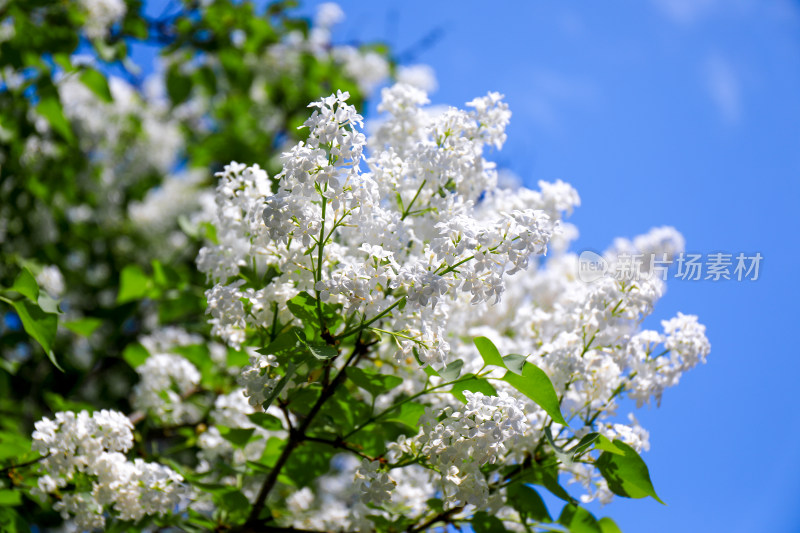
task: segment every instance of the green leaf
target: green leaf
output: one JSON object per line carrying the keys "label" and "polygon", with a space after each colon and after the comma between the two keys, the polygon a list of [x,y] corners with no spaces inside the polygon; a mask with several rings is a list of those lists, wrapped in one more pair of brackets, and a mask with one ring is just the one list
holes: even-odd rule
{"label": "green leaf", "polygon": [[122,355],[124,359],[131,367],[135,369],[146,361],[150,354],[140,343],[131,343],[125,347]]}
{"label": "green leaf", "polygon": [[410,401],[403,404],[398,408],[391,410],[382,420],[389,422],[398,422],[407,426],[415,430],[417,430],[419,419],[425,411],[425,405]]}
{"label": "green leaf", "polygon": [[95,69],[87,68],[79,76],[80,81],[104,102],[112,102],[113,98],[111,93],[105,76]]}
{"label": "green leaf", "polygon": [[462,379],[455,383],[453,385],[450,392],[463,403],[466,403],[466,398],[463,393],[465,391],[476,392],[480,392],[487,396],[497,396],[497,391],[486,379],[477,377],[473,374],[466,374]]}
{"label": "green leaf", "polygon": [[38,302],[39,292],[39,288],[35,278],[27,268],[23,268],[10,289],[19,293],[35,304]]}
{"label": "green leaf", "polygon": [[502,521],[494,516],[490,515],[485,512],[481,511],[474,514],[470,522],[475,533],[501,533],[509,531],[504,526]]}
{"label": "green leaf", "polygon": [[555,496],[566,502],[577,505],[578,501],[571,496],[559,483],[558,478],[559,472],[557,464],[552,464],[546,467],[539,465],[529,467],[522,471],[517,478],[518,482],[529,483],[535,484],[544,487]]}
{"label": "green leaf", "polygon": [[33,529],[25,521],[22,516],[13,509],[9,507],[0,507],[0,531],[7,533],[28,533]]}
{"label": "green leaf", "polygon": [[95,330],[103,323],[102,319],[87,317],[73,321],[63,322],[63,324],[66,328],[83,337],[90,337]]}
{"label": "green leaf", "polygon": [[595,442],[595,448],[601,450],[618,455],[625,455],[625,451],[618,447],[604,436],[598,434],[597,438]]}
{"label": "green leaf", "polygon": [[263,355],[271,355],[280,356],[296,350],[301,341],[299,335],[301,330],[298,328],[292,328],[287,331],[278,335],[267,347],[256,350],[259,353]]}
{"label": "green leaf", "polygon": [[510,354],[503,357],[504,364],[509,370],[517,374],[522,375],[524,365],[526,361],[526,356],[518,354]]}
{"label": "green leaf", "polygon": [[403,383],[403,379],[396,376],[380,374],[371,370],[362,369],[355,367],[351,367],[346,370],[348,378],[355,384],[368,392],[375,397],[396,387]]}
{"label": "green leaf", "polygon": [[495,366],[506,368],[502,357],[499,351],[490,339],[486,337],[481,336],[474,338],[474,343],[482,357],[486,365]]}
{"label": "green leaf", "polygon": [[57,97],[53,96],[46,96],[40,100],[36,108],[37,112],[46,119],[54,130],[70,143],[75,138],[72,130],[70,124],[64,116],[61,104]]}
{"label": "green leaf", "polygon": [[0,431],[0,461],[6,461],[11,459],[16,463],[25,454],[31,452],[31,441],[27,438],[21,435],[7,431]]}
{"label": "green leaf", "polygon": [[221,436],[233,444],[238,447],[242,447],[248,443],[252,436],[256,428],[249,428],[245,429],[239,428],[230,428],[223,426],[217,426]]}
{"label": "green leaf", "polygon": [[549,513],[546,506],[538,492],[529,486],[522,483],[513,483],[507,487],[507,498],[509,503],[519,512],[523,519],[528,518],[541,522],[552,522],[552,518]]}
{"label": "green leaf", "polygon": [[446,367],[437,372],[442,378],[446,382],[452,381],[458,378],[464,363],[460,359],[451,363]]}
{"label": "green leaf", "polygon": [[250,503],[246,496],[241,491],[233,489],[227,492],[223,493],[219,500],[222,507],[229,512],[235,514],[244,514],[245,511],[250,508]]}
{"label": "green leaf", "polygon": [[657,495],[650,478],[649,471],[645,463],[634,449],[620,440],[615,438],[613,445],[623,451],[625,455],[620,455],[610,452],[603,452],[594,463],[606,480],[611,491],[620,496],[632,498],[642,498],[649,496],[661,503],[665,504]]}
{"label": "green leaf", "polygon": [[605,517],[598,520],[598,524],[602,532],[603,533],[622,533],[621,529],[617,525],[610,517]]}
{"label": "green leaf", "polygon": [[184,102],[190,95],[192,87],[192,82],[189,77],[180,73],[178,66],[174,66],[167,71],[166,80],[166,84],[167,92],[174,107]]}
{"label": "green leaf", "polygon": [[280,419],[272,415],[261,412],[258,412],[247,415],[251,422],[264,429],[271,430],[279,430],[283,429],[283,425]]}
{"label": "green leaf", "polygon": [[37,306],[25,300],[18,300],[12,304],[20,318],[25,331],[41,345],[50,360],[54,366],[63,372],[63,368],[59,365],[55,358],[52,348],[57,331],[57,326],[58,320],[56,315],[47,313]]}
{"label": "green leaf", "polygon": [[337,349],[333,346],[325,344],[319,343],[305,343],[305,345],[308,349],[312,356],[319,360],[326,360],[331,359],[335,357],[339,354]]}
{"label": "green leaf", "polygon": [[313,442],[306,442],[297,447],[284,466],[284,472],[287,478],[298,488],[313,485],[319,477],[330,471],[330,464],[332,457],[341,451],[325,444]]}
{"label": "green leaf", "polygon": [[147,295],[150,290],[152,283],[150,279],[138,265],[128,265],[122,270],[120,278],[120,287],[116,303],[121,304],[140,299]]}
{"label": "green leaf", "polygon": [[0,506],[16,506],[22,504],[22,492],[15,490],[0,490]]}
{"label": "green leaf", "polygon": [[424,372],[430,377],[438,377],[439,373],[431,366],[429,365],[425,365],[427,366],[422,367]]}
{"label": "green leaf", "polygon": [[579,442],[572,448],[568,451],[574,459],[585,451],[589,449],[594,442],[600,437],[600,433],[593,432],[588,434],[581,438]]}
{"label": "green leaf", "polygon": [[596,519],[590,512],[583,508],[572,504],[567,504],[563,509],[558,521],[561,524],[567,527],[571,533],[603,533]]}
{"label": "green leaf", "polygon": [[[291,313],[307,325],[318,327],[319,319],[316,298],[304,291],[288,301],[287,306]],[[340,320],[338,309],[342,306],[338,305],[332,305],[321,301],[319,304],[327,328],[333,329]]]}
{"label": "green leaf", "polygon": [[522,376],[508,371],[502,379],[510,384],[520,392],[524,394],[536,403],[549,414],[554,421],[566,426],[568,425],[560,411],[559,400],[552,383],[546,373],[532,363],[526,362],[523,367]]}
{"label": "green leaf", "polygon": [[274,400],[281,392],[302,362],[299,363],[294,361],[290,361],[285,373],[282,377],[266,397],[264,402],[262,404],[263,409],[266,411]]}

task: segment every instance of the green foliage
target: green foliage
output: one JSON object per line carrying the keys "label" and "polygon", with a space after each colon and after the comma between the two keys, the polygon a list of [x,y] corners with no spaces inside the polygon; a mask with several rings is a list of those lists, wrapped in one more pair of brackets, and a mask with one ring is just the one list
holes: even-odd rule
{"label": "green foliage", "polygon": [[382,374],[366,369],[352,367],[347,369],[347,377],[354,383],[368,392],[374,397],[389,391],[403,383],[403,380],[396,376]]}
{"label": "green foliage", "polygon": [[529,362],[526,362],[523,367],[521,375],[511,372],[507,372],[503,379],[519,391],[538,404],[555,421],[564,425],[568,425],[560,411],[559,400],[552,383],[546,373],[536,366]]}
{"label": "green foliage", "polygon": [[659,502],[665,504],[657,495],[651,481],[648,468],[637,452],[622,441],[616,439],[612,442],[614,447],[622,451],[622,453],[604,451],[596,461],[595,465],[606,480],[611,491],[618,495],[631,498],[643,498],[649,496]]}
{"label": "green foliage", "polygon": [[507,495],[508,501],[520,514],[523,520],[530,519],[540,522],[552,522],[552,519],[548,511],[544,502],[538,492],[529,486],[522,483],[513,483],[507,489]]}

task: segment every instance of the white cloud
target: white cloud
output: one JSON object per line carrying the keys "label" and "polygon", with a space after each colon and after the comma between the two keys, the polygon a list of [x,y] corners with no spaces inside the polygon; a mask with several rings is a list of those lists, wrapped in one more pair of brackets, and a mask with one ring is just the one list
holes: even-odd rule
{"label": "white cloud", "polygon": [[737,123],[741,119],[742,109],[741,84],[738,76],[728,61],[719,56],[713,55],[706,61],[704,72],[706,89],[713,103],[724,121],[731,124]]}

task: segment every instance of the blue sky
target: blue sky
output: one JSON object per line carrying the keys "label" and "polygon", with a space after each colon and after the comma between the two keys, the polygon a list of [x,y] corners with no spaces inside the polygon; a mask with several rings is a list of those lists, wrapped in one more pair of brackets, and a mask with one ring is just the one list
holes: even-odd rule
{"label": "blue sky", "polygon": [[665,507],[650,500],[618,500],[597,513],[611,515],[626,533],[690,531],[717,532],[800,531],[800,410],[795,406],[800,364],[793,337],[797,332],[798,264],[800,177],[800,3],[786,0],[684,0],[540,2],[429,1],[407,0],[378,2],[340,1],[347,17],[334,34],[336,42],[385,40],[402,52],[438,29],[441,37],[415,56],[415,61],[429,64],[436,70],[440,89],[431,96],[434,103],[459,105],[491,90],[504,93],[513,113],[507,145],[493,158],[532,186],[539,180],[563,179],[578,189],[583,203],[571,219],[581,231],[576,249],[603,249],[617,236],[631,237],[661,225],[673,225],[684,234],[689,252],[762,253],[760,277],[756,282],[673,282],[656,310],[655,319],[669,318],[679,311],[700,315],[713,347],[707,364],[685,375],[679,386],[666,392],[661,408],[641,409],[638,419],[650,430],[652,450],[644,455]]}

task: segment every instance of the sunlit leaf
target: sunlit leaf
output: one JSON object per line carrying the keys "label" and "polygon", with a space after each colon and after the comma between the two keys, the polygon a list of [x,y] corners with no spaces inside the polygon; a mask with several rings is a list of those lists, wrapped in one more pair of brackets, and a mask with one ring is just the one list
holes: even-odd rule
{"label": "sunlit leaf", "polygon": [[532,363],[526,362],[523,367],[522,376],[512,372],[507,372],[503,379],[536,403],[549,414],[554,421],[564,425],[568,425],[560,411],[559,400],[552,383],[546,373]]}

